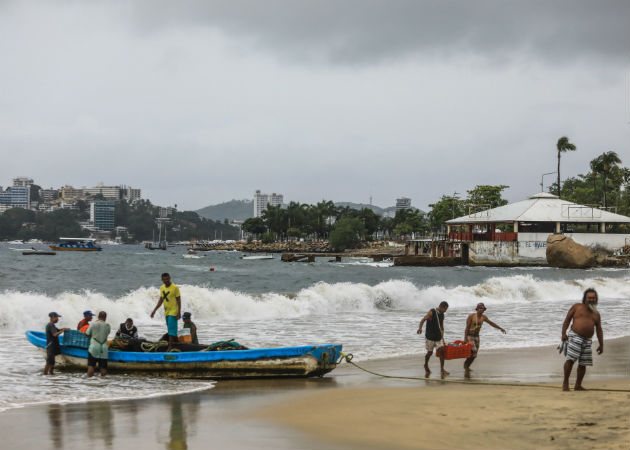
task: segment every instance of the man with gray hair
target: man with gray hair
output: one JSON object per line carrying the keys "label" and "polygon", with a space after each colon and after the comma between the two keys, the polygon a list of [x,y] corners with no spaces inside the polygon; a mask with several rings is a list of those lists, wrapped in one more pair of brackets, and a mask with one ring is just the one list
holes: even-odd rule
{"label": "man with gray hair", "polygon": [[[589,288],[584,292],[582,302],[574,304],[570,309],[562,326],[562,341],[567,342],[566,351],[566,360],[564,366],[564,372],[563,391],[569,391],[569,379],[574,363],[578,362],[577,376],[574,391],[586,390],[581,386],[586,370],[586,366],[593,366],[591,340],[592,336],[596,332],[599,344],[597,354],[603,353],[604,347],[601,318],[597,308],[598,296],[595,289]],[[567,332],[568,327],[571,323],[571,329]]]}

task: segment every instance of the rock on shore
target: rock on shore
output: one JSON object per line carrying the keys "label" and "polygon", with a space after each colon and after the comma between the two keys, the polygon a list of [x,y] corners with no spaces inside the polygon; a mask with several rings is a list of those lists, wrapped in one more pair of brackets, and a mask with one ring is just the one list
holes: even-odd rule
{"label": "rock on shore", "polygon": [[562,268],[586,268],[593,267],[596,262],[595,254],[587,247],[577,243],[570,237],[559,234],[554,234],[547,237],[546,257],[547,261],[550,266]]}

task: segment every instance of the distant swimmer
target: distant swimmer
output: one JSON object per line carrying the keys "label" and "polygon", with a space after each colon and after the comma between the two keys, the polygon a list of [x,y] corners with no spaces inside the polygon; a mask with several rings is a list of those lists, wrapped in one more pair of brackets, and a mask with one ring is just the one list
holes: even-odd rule
{"label": "distant swimmer", "polygon": [[57,329],[56,324],[61,316],[55,312],[50,312],[49,315],[50,320],[45,329],[46,339],[47,343],[46,348],[47,357],[44,371],[44,375],[53,375],[56,355],[62,354],[58,336],[68,330],[70,328],[65,328]]}
{"label": "distant swimmer", "polygon": [[476,307],[476,313],[470,314],[466,321],[466,326],[465,330],[464,341],[471,343],[471,356],[465,360],[464,364],[465,374],[466,378],[470,376],[470,367],[477,355],[480,344],[480,331],[483,323],[486,322],[493,327],[500,330],[504,334],[506,334],[506,330],[501,327],[490,320],[484,313],[487,309],[483,303],[478,303]]}
{"label": "distant swimmer", "polygon": [[101,376],[106,376],[108,365],[108,337],[111,330],[110,325],[106,321],[107,315],[105,311],[100,311],[98,315],[98,320],[92,324],[91,324],[86,333],[91,338],[88,350],[88,366],[87,377],[93,377],[97,364],[100,371]]}
{"label": "distant swimmer", "polygon": [[149,317],[153,318],[156,312],[163,303],[164,307],[164,312],[167,326],[168,338],[168,351],[170,351],[173,344],[178,342],[177,332],[178,330],[178,321],[181,317],[181,295],[178,286],[171,282],[170,274],[164,272],[161,277],[164,284],[160,288],[160,299]]}
{"label": "distant swimmer", "polygon": [[199,344],[199,343],[197,335],[197,328],[194,322],[192,322],[191,318],[192,314],[189,312],[184,312],[184,313],[182,317],[184,323],[183,328],[186,329],[190,329],[191,339],[191,343],[194,344]]}
{"label": "distant swimmer", "polygon": [[93,319],[93,315],[92,311],[88,310],[87,310],[83,312],[83,314],[84,318],[79,322],[77,326],[77,330],[82,332],[85,333],[89,327],[90,323]]}
{"label": "distant swimmer", "polygon": [[[564,378],[562,387],[563,391],[569,391],[569,379],[574,363],[578,361],[577,377],[574,387],[575,391],[585,390],[582,385],[587,366],[593,366],[592,353],[592,335],[596,332],[599,345],[597,349],[598,354],[603,353],[604,349],[603,333],[600,314],[597,309],[598,295],[594,289],[590,288],[584,292],[582,302],[574,304],[568,312],[562,327],[562,341],[567,342],[566,353],[566,360],[564,366]],[[568,327],[572,322],[571,329],[567,332]]]}
{"label": "distant swimmer", "polygon": [[[429,310],[420,322],[417,334],[422,334],[422,329],[425,322],[427,323],[425,338],[425,347],[427,351],[424,367],[427,378],[431,374],[428,364],[435,348],[437,350],[443,347],[444,339],[443,340],[444,330],[443,325],[444,315],[449,306],[446,301],[442,301],[437,308]],[[439,355],[442,378],[450,374],[444,368],[444,352]]]}
{"label": "distant swimmer", "polygon": [[138,339],[138,333],[137,328],[134,324],[132,318],[127,318],[125,322],[120,324],[119,328],[116,333],[116,337],[119,337],[125,339]]}

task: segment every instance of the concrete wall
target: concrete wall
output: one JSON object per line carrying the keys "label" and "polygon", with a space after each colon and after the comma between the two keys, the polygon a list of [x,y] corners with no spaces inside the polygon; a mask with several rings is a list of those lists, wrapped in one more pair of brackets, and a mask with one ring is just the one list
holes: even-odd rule
{"label": "concrete wall", "polygon": [[[469,260],[471,265],[495,265],[542,264],[546,264],[546,240],[550,233],[518,233],[518,242],[498,242],[478,241],[470,244]],[[598,245],[610,250],[618,249],[630,242],[630,234],[581,233],[566,233],[566,236],[573,238],[575,242],[591,247]]]}

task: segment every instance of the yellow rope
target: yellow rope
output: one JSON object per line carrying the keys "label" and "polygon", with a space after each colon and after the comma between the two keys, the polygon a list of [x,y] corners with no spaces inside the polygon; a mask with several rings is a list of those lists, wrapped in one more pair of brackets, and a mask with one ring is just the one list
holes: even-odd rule
{"label": "yellow rope", "polygon": [[[398,379],[418,380],[425,381],[432,381],[444,383],[453,383],[475,385],[511,386],[520,387],[529,387],[544,388],[557,389],[557,386],[546,385],[538,384],[518,383],[492,382],[459,380],[455,379],[442,379],[422,377],[399,376],[382,374],[374,372],[359,365],[352,361],[353,355],[339,351],[345,361],[361,370],[376,376],[385,378]],[[630,390],[603,388],[591,388],[587,390],[594,391],[621,392],[629,393]]]}

